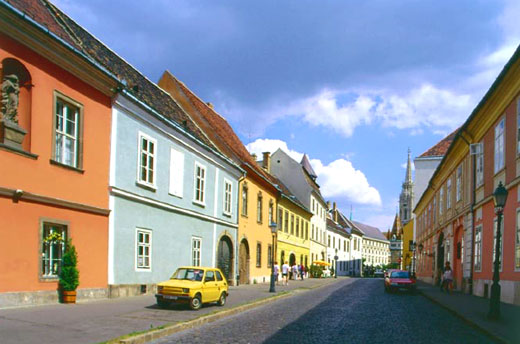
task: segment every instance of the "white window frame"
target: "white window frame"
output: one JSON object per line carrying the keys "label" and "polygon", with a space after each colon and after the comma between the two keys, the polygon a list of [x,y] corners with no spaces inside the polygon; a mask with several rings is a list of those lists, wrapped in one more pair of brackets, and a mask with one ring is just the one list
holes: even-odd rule
{"label": "white window frame", "polygon": [[505,144],[504,146],[505,139],[504,134],[505,136],[505,118],[502,118],[495,127],[494,148],[494,170],[495,174],[503,169],[505,165]]}
{"label": "white window frame", "polygon": [[223,209],[223,213],[226,215],[231,216],[232,212],[232,187],[233,185],[231,181],[225,178],[224,177],[224,182]]}
{"label": "white window frame", "polygon": [[[135,271],[152,271],[152,231],[147,229],[140,228],[136,228],[135,243]],[[144,234],[142,235],[148,236],[148,243],[144,242],[140,242],[139,238],[139,234]],[[139,249],[142,245],[143,249],[143,253],[142,256],[139,252]],[[148,256],[148,267],[144,262],[146,256]],[[146,255],[144,252],[148,246],[148,255]],[[139,264],[140,257],[143,260],[143,264]]]}
{"label": "white window frame", "polygon": [[[157,140],[150,136],[144,133],[139,131],[138,136],[138,142],[137,173],[137,183],[144,186],[149,187],[156,189],[156,177],[157,155]],[[146,180],[141,179],[142,159],[142,154],[145,153],[147,158],[147,164],[149,164],[149,159],[150,155],[153,158],[152,175],[153,182],[150,184],[148,174],[149,167],[144,167],[147,171],[147,176]],[[143,151],[143,147],[141,145],[143,139],[147,139],[148,143],[152,143],[154,152],[153,154]]]}
{"label": "white window frame", "polygon": [[[83,105],[64,95],[58,92],[54,92],[53,143],[53,160],[57,163],[79,169],[82,168],[82,137]],[[73,109],[76,111],[73,115],[73,133],[67,133],[66,124],[71,119],[69,116],[68,109]],[[69,161],[66,154],[68,150],[67,146],[67,142],[72,142],[72,161]],[[60,102],[62,111],[60,113],[58,104]]]}
{"label": "white window frame", "polygon": [[456,174],[456,202],[458,202],[462,200],[463,187],[462,182],[463,169],[463,165],[462,163],[457,167]]}
{"label": "white window frame", "polygon": [[[191,244],[191,254],[192,266],[202,266],[201,263],[202,242],[202,238],[198,237],[192,237]],[[198,246],[195,245],[195,243],[198,243]]]}
{"label": "white window frame", "polygon": [[[194,162],[194,179],[193,191],[194,189],[193,196],[193,202],[200,205],[205,206],[205,201],[206,191],[205,193],[206,186],[206,182],[207,171],[206,166],[198,162]],[[199,179],[201,187],[199,189],[197,186]],[[202,176],[198,174],[198,171],[203,171]]]}
{"label": "white window frame", "polygon": [[[66,242],[68,238],[68,226],[69,225],[46,220],[41,222],[41,256],[40,265],[41,263],[40,277],[45,280],[52,279],[58,279],[61,268],[63,255],[65,251]],[[61,232],[62,241],[45,242],[45,238],[46,228],[49,228],[48,236],[52,233],[56,233],[57,230]]]}
{"label": "white window frame", "polygon": [[184,175],[184,153],[176,149],[172,148],[170,150],[170,165],[169,194],[177,197],[181,198],[183,197]]}
{"label": "white window frame", "polygon": [[442,216],[443,214],[443,210],[444,202],[443,197],[444,199],[444,186],[441,186],[440,190],[439,191],[439,204],[438,206],[439,216]]}
{"label": "white window frame", "polygon": [[[476,164],[476,187],[480,187],[484,182],[484,156],[483,147],[480,152],[475,156]],[[484,147],[483,142],[481,142],[479,146]]]}
{"label": "white window frame", "polygon": [[451,176],[447,181],[446,185],[447,191],[446,195],[447,199],[446,204],[447,209],[450,209],[451,207]]}

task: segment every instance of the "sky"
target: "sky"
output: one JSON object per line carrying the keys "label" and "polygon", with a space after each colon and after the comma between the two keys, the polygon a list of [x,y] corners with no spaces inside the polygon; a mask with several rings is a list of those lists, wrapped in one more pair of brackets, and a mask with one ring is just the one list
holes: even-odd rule
{"label": "sky", "polygon": [[237,1],[157,0],[140,1],[104,0],[53,0],[56,5],[155,83],[167,69],[205,101],[213,103],[216,111],[225,117],[250,151],[258,154],[282,148],[298,161],[306,152],[318,176],[317,180],[325,199],[337,203],[340,209],[355,220],[386,230],[392,226],[405,173],[407,150],[411,149],[412,159],[420,155],[464,122],[489,88],[520,42],[520,2],[467,0],[455,1],[363,1],[291,0]]}

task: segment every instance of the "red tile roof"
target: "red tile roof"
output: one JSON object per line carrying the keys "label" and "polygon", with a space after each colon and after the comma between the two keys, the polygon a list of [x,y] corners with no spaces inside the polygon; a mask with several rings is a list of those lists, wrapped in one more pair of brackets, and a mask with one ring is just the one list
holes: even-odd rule
{"label": "red tile roof", "polygon": [[458,127],[457,129],[440,141],[435,145],[419,156],[420,157],[433,157],[444,156],[448,150],[449,147],[453,141],[459,129]]}

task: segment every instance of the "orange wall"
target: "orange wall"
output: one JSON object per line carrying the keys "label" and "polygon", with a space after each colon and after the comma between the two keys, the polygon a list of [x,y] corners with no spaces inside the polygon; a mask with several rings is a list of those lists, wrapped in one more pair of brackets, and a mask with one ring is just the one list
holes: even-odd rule
{"label": "orange wall", "polygon": [[[30,152],[39,155],[37,161],[0,149],[0,186],[16,189],[91,205],[108,209],[109,148],[110,143],[111,99],[78,79],[69,73],[4,35],[0,33],[0,61],[8,57],[17,59],[26,67],[31,75],[33,87],[31,92],[32,114],[30,121],[30,128],[26,128],[30,133]],[[82,104],[84,108],[83,127],[83,174],[78,172],[54,165],[49,162],[52,157],[53,93],[56,90]]]}
{"label": "orange wall", "polygon": [[10,199],[0,197],[0,207],[1,211],[0,224],[3,245],[1,255],[4,266],[0,275],[0,292],[30,291],[43,290],[56,290],[58,282],[43,282],[39,280],[41,259],[39,255],[41,242],[40,233],[40,218],[46,218],[69,222],[69,229],[68,234],[76,247],[78,255],[78,269],[80,273],[80,288],[107,288],[107,260],[108,244],[107,239],[108,217],[95,215],[31,203],[23,202],[15,203]]}

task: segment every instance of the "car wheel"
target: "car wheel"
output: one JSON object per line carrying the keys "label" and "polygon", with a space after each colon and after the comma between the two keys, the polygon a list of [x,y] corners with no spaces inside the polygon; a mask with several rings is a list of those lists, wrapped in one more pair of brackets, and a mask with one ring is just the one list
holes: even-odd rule
{"label": "car wheel", "polygon": [[191,309],[193,310],[197,310],[201,308],[202,305],[200,293],[196,295],[191,299],[189,304]]}
{"label": "car wheel", "polygon": [[224,306],[226,302],[226,293],[224,292],[222,292],[219,299],[217,303],[219,307],[220,306]]}

